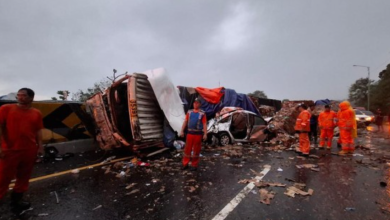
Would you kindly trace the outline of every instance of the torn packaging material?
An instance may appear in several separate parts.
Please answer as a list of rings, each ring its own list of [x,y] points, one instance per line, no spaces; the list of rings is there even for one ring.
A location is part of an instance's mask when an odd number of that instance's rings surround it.
[[[177,132],[181,132],[181,127],[185,119],[185,114],[182,102],[176,88],[171,81],[166,73],[165,68],[156,68],[158,69],[149,70],[142,73],[148,76],[148,81],[149,81],[154,92],[157,100],[164,114],[173,130]]]
[[[259,191],[260,195],[260,202],[264,204],[270,205],[271,200],[274,198],[275,194],[275,192],[271,191],[270,193],[268,190],[264,189],[260,189]]]
[[[286,192],[284,194],[291,197],[295,197],[295,194],[300,194],[298,195],[306,196],[310,195],[311,196],[314,192],[314,190],[310,189],[306,192],[300,189],[295,186],[292,186],[288,187]]]

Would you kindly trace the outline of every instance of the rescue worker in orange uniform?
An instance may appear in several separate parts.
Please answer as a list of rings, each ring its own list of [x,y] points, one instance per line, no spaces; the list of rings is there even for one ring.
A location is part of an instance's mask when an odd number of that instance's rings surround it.
[[[344,101],[339,104],[339,108],[340,108],[337,114],[338,121],[338,125],[340,132],[340,137],[339,137],[342,149],[339,153],[340,155],[351,154],[354,152],[354,140],[357,136],[357,125],[356,121],[355,112],[348,101]]]
[[[202,136],[204,141],[207,140],[207,135],[206,116],[204,112],[200,108],[201,103],[199,99],[195,99],[193,104],[194,108],[193,110],[189,110],[184,121],[180,135],[182,137],[184,137],[184,131],[187,127],[187,131],[186,144],[184,150],[183,162],[182,160],[183,165],[182,169],[184,170],[189,167],[189,163],[192,157],[190,171],[196,171],[198,166],[201,148],[202,140]]]
[[[299,146],[300,154],[301,152],[304,156],[308,156],[310,151],[310,142],[308,133],[310,132],[310,121],[311,115],[309,111],[306,111],[308,107],[304,104],[300,104],[297,109],[301,112],[300,113],[296,121],[295,127],[294,128],[299,134]]]
[[[17,94],[17,104],[7,104],[0,107],[0,200],[4,197],[9,189],[9,185],[14,178],[17,178],[11,194],[11,209],[18,214],[30,207],[30,203],[26,202],[22,200],[23,195],[28,189],[29,185],[29,181],[38,153],[43,153],[42,138],[43,121],[41,112],[31,106],[34,96],[34,91],[28,88],[21,88]]]
[[[325,105],[325,109],[324,111],[320,113],[318,120],[319,126],[321,130],[320,139],[320,144],[319,148],[324,148],[325,146],[325,141],[327,141],[327,149],[331,150],[333,136],[334,132],[334,129],[336,125],[337,114],[333,111],[331,110],[329,105]]]

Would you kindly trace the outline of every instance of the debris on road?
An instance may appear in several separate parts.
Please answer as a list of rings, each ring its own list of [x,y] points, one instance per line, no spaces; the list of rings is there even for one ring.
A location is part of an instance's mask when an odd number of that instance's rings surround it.
[[[310,154],[309,157],[312,158],[319,159],[320,157],[316,155]]]
[[[319,172],[320,170],[320,168],[317,168],[313,167],[309,169],[313,170],[311,171]]]
[[[251,169],[249,170],[258,177],[264,176],[264,174],[262,173],[256,172],[255,170]]]
[[[140,191],[139,189],[135,189],[135,190],[130,191],[132,192],[126,193],[126,195],[130,195],[136,193]]]
[[[260,189],[259,191],[260,195],[260,202],[267,205],[270,205],[271,200],[274,198],[275,194],[275,192],[271,191],[270,193],[268,190],[264,189]]]
[[[288,187],[286,192],[284,194],[291,197],[295,197],[295,194],[299,194],[304,196],[311,195],[312,195],[314,191],[311,189],[308,190],[308,192],[303,191],[295,187],[291,186],[292,187]]]
[[[103,161],[102,160],[101,164],[105,164],[110,162],[116,158],[116,156],[112,156],[110,157],[109,157]]]
[[[54,191],[54,194],[56,198],[56,202],[58,205],[60,201],[58,195],[56,191]]]
[[[125,189],[130,189],[136,185],[137,185],[137,183],[133,183],[127,186],[126,187]]]
[[[49,215],[48,213],[41,213],[37,215],[39,216],[38,217],[50,216]]]
[[[71,172],[71,173],[76,174],[77,174],[81,171],[78,169],[73,169]]]
[[[94,211],[98,209],[102,208],[102,205],[98,205],[98,206],[91,210]]]
[[[278,183],[274,183],[261,181],[257,183],[255,183],[255,186],[260,187],[258,188],[265,187],[270,187],[268,186],[275,187],[284,187],[287,185],[285,184]]]
[[[299,169],[304,168],[310,169],[313,168],[317,168],[318,166],[319,165],[311,164],[302,164],[301,165],[297,165],[295,166]]]

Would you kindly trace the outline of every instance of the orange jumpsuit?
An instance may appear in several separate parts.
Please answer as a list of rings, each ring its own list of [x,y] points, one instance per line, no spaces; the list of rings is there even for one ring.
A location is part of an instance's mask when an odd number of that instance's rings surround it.
[[[37,142],[37,132],[43,128],[42,115],[40,111],[34,108],[28,109],[22,109],[15,104],[7,104],[0,107],[0,125],[2,129],[2,144],[1,146],[4,157],[0,159],[0,200],[3,198],[9,189],[9,185],[12,180],[16,178],[15,186],[13,187],[13,191],[17,193],[23,193],[27,191],[29,186],[29,179],[30,179],[37,155],[38,149]]]
[[[348,101],[344,101],[339,105],[340,109],[337,115],[338,121],[338,126],[340,130],[340,141],[342,148],[343,151],[352,153],[353,151],[354,153],[354,138],[357,137],[357,125],[354,111],[351,107],[350,103]]]
[[[299,141],[300,151],[304,154],[309,154],[310,150],[310,142],[309,138],[308,133],[310,130],[310,119],[311,115],[308,110],[303,110],[299,115],[296,121],[295,127],[294,128],[295,130],[300,132],[299,137]]]
[[[318,119],[319,126],[321,130],[320,139],[320,147],[325,147],[325,142],[327,138],[327,148],[330,149],[332,144],[332,140],[334,132],[334,129],[336,125],[335,122],[337,118],[337,114],[333,111],[332,110],[328,112],[327,111],[321,112]]]

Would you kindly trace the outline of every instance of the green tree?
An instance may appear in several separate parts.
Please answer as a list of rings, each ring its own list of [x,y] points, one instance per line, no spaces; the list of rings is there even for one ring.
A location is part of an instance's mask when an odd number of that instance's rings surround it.
[[[262,91],[258,90],[257,90],[252,93],[246,94],[249,96],[257,98],[268,98],[266,94]]]
[[[70,93],[68,90],[59,90],[61,91],[57,91],[58,96],[59,94],[59,99],[62,100],[67,100]]]
[[[367,106],[368,90],[368,78],[361,78],[357,80],[356,79],[355,83],[350,86],[349,91],[349,101],[352,103],[357,106],[365,107]],[[375,81],[371,80],[370,79],[370,84],[371,84]]]
[[[385,70],[381,71],[379,74],[379,79],[372,91],[372,96],[370,96],[370,98],[372,97],[372,106],[371,110],[375,110],[381,107],[382,111],[382,112],[389,113],[390,109],[390,64],[388,64]]]
[[[51,97],[51,99],[55,101],[58,100],[68,100],[68,99],[70,92],[67,90],[59,90],[61,91],[57,91],[57,95],[59,95],[58,99],[57,97]]]
[[[102,79],[101,81],[95,82],[93,86],[86,89],[87,90],[82,90],[80,89],[72,95],[72,100],[75,101],[85,102],[87,100],[92,96],[97,93],[102,92],[112,84],[112,81],[108,79]]]

